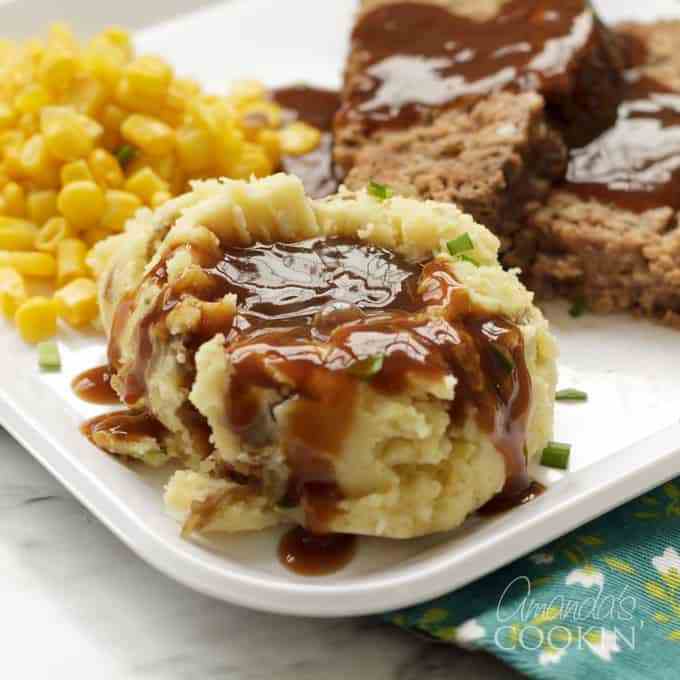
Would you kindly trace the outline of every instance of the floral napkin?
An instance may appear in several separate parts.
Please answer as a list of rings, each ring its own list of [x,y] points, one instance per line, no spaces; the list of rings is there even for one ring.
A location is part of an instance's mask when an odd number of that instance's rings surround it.
[[[387,615],[388,620],[406,629],[443,641],[490,652],[529,677],[545,679],[571,678],[663,680],[680,678],[680,477],[493,574],[465,588],[424,605]]]

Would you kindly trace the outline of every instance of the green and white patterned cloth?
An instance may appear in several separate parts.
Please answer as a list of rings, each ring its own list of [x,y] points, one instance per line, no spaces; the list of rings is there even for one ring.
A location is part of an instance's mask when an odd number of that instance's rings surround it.
[[[537,552],[454,593],[424,605],[388,615],[387,619],[403,628],[447,642],[491,653],[529,677],[545,679],[590,677],[599,680],[677,680],[680,676],[680,477],[541,549]]]

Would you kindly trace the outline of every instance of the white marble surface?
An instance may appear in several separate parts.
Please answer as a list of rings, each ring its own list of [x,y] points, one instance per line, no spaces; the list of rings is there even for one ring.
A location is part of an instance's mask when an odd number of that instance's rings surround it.
[[[4,432],[0,430],[0,634],[2,643],[3,677],[21,680],[213,680],[338,680],[353,677],[362,680],[439,680],[456,678],[508,680],[519,677],[491,658],[420,640],[373,619],[320,621],[286,618],[246,611],[199,595],[163,576],[138,559]]]

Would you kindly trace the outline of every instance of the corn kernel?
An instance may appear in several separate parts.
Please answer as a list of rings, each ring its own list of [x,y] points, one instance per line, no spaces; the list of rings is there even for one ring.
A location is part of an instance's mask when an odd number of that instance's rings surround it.
[[[60,287],[75,279],[83,277],[88,277],[90,273],[85,261],[88,249],[86,243],[79,239],[75,238],[65,238],[57,244],[57,283]]]
[[[38,84],[32,84],[23,90],[20,94],[15,97],[14,105],[18,112],[23,113],[37,113],[49,103],[49,95],[46,89]]]
[[[62,166],[60,176],[62,186],[65,186],[71,183],[79,181],[93,181],[94,178],[87,163],[83,160],[76,161],[73,161]]]
[[[151,202],[151,207],[155,208],[159,207],[168,201],[172,198],[172,194],[168,191],[159,191],[152,195]]]
[[[99,226],[88,229],[81,234],[81,237],[89,248],[92,248],[95,244],[111,235],[111,232]]]
[[[264,87],[260,82],[251,80],[245,80],[234,83],[229,92],[229,99],[234,101],[237,106],[241,106],[250,102],[264,99],[266,96],[266,91]]]
[[[245,143],[240,154],[235,158],[227,160],[224,166],[225,174],[232,178],[239,179],[248,179],[252,176],[263,177],[271,174],[273,170],[273,166],[266,152],[260,147],[250,143]]]
[[[37,229],[34,224],[16,218],[0,216],[0,249],[14,251],[28,251],[33,249],[35,240],[37,233]]]
[[[172,79],[172,70],[168,64],[159,57],[149,56],[144,56],[136,59],[127,65],[126,74],[131,89],[139,93],[155,97],[160,96],[164,96]]]
[[[120,48],[102,36],[96,36],[89,44],[84,51],[83,58],[84,65],[93,76],[112,87],[121,77],[126,63],[126,55]]]
[[[87,278],[79,278],[72,281],[57,291],[54,296],[59,316],[72,326],[79,327],[86,325],[96,319],[98,314],[97,289],[95,282]]]
[[[303,155],[312,151],[319,146],[321,139],[321,134],[319,130],[303,122],[298,121],[284,128],[280,133],[281,148],[283,153],[295,156]]]
[[[2,189],[2,195],[5,201],[5,211],[7,215],[18,217],[23,217],[26,213],[26,208],[25,193],[23,187],[15,182],[10,182]]]
[[[66,107],[46,107],[41,113],[41,129],[50,153],[60,160],[67,161],[75,160],[86,157],[92,150],[103,129],[97,122]]]
[[[150,115],[157,115],[164,103],[165,95],[155,96],[151,94],[139,92],[133,89],[127,77],[122,77],[116,85],[115,94],[116,102],[122,107],[129,110],[141,112]]]
[[[22,113],[18,121],[19,129],[23,132],[26,137],[30,137],[39,131],[39,126],[38,115],[35,113]]]
[[[45,297],[39,296],[28,299],[19,306],[14,317],[17,328],[22,338],[29,343],[37,343],[55,336],[57,329],[57,306],[55,301]]]
[[[256,139],[257,143],[263,148],[269,157],[274,167],[279,167],[281,160],[281,146],[279,132],[272,130],[265,129],[260,131]]]
[[[9,127],[14,124],[17,116],[16,112],[5,102],[0,102],[0,129],[4,129]]]
[[[43,227],[39,231],[35,238],[35,248],[39,251],[51,253],[56,253],[58,244],[65,239],[73,236],[73,230],[65,219],[59,216],[55,216],[47,220]]]
[[[98,184],[102,186],[115,189],[122,186],[125,178],[117,159],[109,152],[104,149],[94,149],[88,159],[88,164],[93,175]]]
[[[104,30],[103,36],[122,51],[127,58],[131,58],[133,51],[130,35],[128,31],[119,26],[111,26]]]
[[[140,198],[136,195],[127,191],[111,190],[106,191],[106,209],[100,221],[100,225],[103,229],[115,232],[123,231],[126,221],[133,216],[142,205]]]
[[[60,212],[68,221],[77,232],[96,225],[104,213],[106,206],[104,192],[95,182],[88,180],[80,180],[67,184],[58,195],[58,208]]]
[[[24,252],[0,251],[0,267],[8,266],[27,276],[32,276],[42,278],[52,278],[56,272],[56,260],[52,255],[40,252]]]
[[[169,126],[157,119],[139,114],[132,114],[126,119],[121,127],[122,134],[125,139],[138,147],[145,153],[152,156],[162,155],[172,151],[174,144],[174,132]]]
[[[81,114],[89,116],[93,116],[97,115],[106,102],[109,95],[104,84],[99,81],[95,78],[85,75],[77,76],[68,92],[65,103],[68,104]]]
[[[48,88],[53,90],[62,91],[68,89],[72,83],[77,71],[78,63],[76,56],[72,51],[64,48],[56,48],[46,52],[43,56],[40,67],[40,74],[43,84]]]
[[[18,307],[25,302],[28,297],[24,280],[20,273],[16,269],[9,267],[0,267],[0,308],[5,316],[11,319],[15,317],[14,316]]]
[[[256,101],[247,104],[240,109],[240,115],[239,122],[242,127],[251,127],[258,130],[264,127],[275,128],[280,127],[282,119],[282,112],[280,107],[272,102],[264,101]]]
[[[128,178],[125,184],[125,190],[131,192],[136,195],[145,203],[149,205],[154,194],[160,191],[168,191],[168,186],[150,167],[143,167]]]
[[[214,163],[214,146],[211,135],[203,129],[188,127],[184,127],[176,131],[176,143],[179,160],[184,170],[190,173],[198,173],[206,171],[212,167]]]
[[[27,140],[21,149],[20,158],[24,174],[32,179],[42,185],[52,186],[54,182],[58,182],[59,175],[57,166],[53,162],[48,152],[46,144],[43,135],[39,134],[35,134]]]
[[[57,192],[54,190],[45,190],[41,191],[33,191],[29,193],[26,202],[27,215],[30,221],[37,225],[43,225],[51,218],[57,215],[58,211],[57,206]]]
[[[0,133],[0,150],[4,156],[6,151],[11,148],[17,148],[23,144],[25,137],[21,131],[17,130],[7,130]]]

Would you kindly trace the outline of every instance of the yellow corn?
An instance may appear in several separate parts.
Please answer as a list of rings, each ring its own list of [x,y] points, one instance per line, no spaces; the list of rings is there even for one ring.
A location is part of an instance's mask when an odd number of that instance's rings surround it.
[[[37,343],[55,336],[57,329],[57,305],[55,301],[45,297],[39,296],[28,299],[19,306],[14,317],[17,328],[22,338],[29,343]]]
[[[17,95],[14,101],[14,107],[21,113],[35,113],[39,111],[49,103],[49,94],[45,88],[36,83],[28,86],[21,93]]]
[[[88,164],[96,182],[101,186],[116,189],[123,185],[124,180],[124,176],[120,166],[116,158],[110,153],[104,149],[95,149],[90,155],[88,159]]]
[[[211,135],[203,129],[192,127],[183,127],[178,130],[176,134],[176,142],[177,152],[180,163],[185,171],[189,173],[199,173],[209,170],[214,164],[214,145]]]
[[[280,131],[281,150],[285,154],[296,156],[303,155],[312,151],[319,146],[321,138],[321,134],[319,130],[303,122],[299,121],[289,125]]]
[[[26,199],[26,211],[29,220],[37,225],[43,225],[51,218],[58,214],[57,203],[57,192],[54,190],[44,190],[42,191],[34,191],[29,193]]]
[[[17,308],[26,301],[28,297],[24,280],[20,273],[16,269],[9,267],[0,267],[0,308],[7,318],[14,318]]]
[[[2,193],[5,203],[5,211],[7,215],[18,217],[23,217],[26,213],[26,206],[25,193],[23,187],[15,182],[10,182],[3,188]]]
[[[52,90],[63,91],[68,89],[72,83],[78,69],[78,61],[74,52],[65,48],[57,48],[44,53],[40,66],[40,75],[43,83],[48,89]]]
[[[57,186],[59,181],[59,175],[58,168],[49,155],[43,135],[39,134],[34,134],[23,146],[21,151],[20,160],[24,173],[40,185],[50,187]]]
[[[25,275],[43,278],[50,278],[54,277],[57,267],[55,258],[51,254],[40,252],[17,252],[0,250],[0,267],[11,267],[15,269],[20,273]]]
[[[254,101],[247,103],[240,108],[240,115],[241,125],[246,128],[251,127],[257,129],[264,127],[276,128],[280,127],[282,119],[282,112],[280,107],[273,102],[265,101]]]
[[[104,85],[96,79],[86,75],[76,77],[73,85],[70,89],[64,103],[68,104],[74,108],[78,113],[88,116],[96,116],[107,101],[108,93]]]
[[[67,238],[60,241],[57,245],[57,282],[58,286],[63,286],[75,279],[89,276],[89,270],[86,264],[86,257],[88,248],[85,242],[76,238]]]
[[[14,251],[28,251],[33,249],[37,233],[37,230],[34,224],[15,218],[0,216],[0,249]]]
[[[103,215],[106,208],[106,202],[103,190],[94,181],[80,180],[67,184],[58,195],[58,207],[60,212],[68,221],[76,231],[82,230],[96,225]]]
[[[273,170],[273,166],[267,153],[259,146],[249,143],[245,143],[240,154],[236,159],[227,161],[224,167],[226,174],[233,178],[249,179],[253,175],[257,177],[263,177],[270,174]]]
[[[4,102],[0,102],[0,129],[4,129],[8,128],[13,125],[17,117],[16,113],[10,105]]]
[[[63,187],[73,182],[83,181],[85,180],[92,181],[94,178],[89,166],[84,160],[79,160],[77,161],[73,161],[62,166],[61,171],[61,183]]]
[[[131,114],[123,123],[121,127],[121,133],[126,140],[138,147],[145,153],[152,156],[158,156],[169,153],[173,149],[174,143],[174,134],[172,128],[160,120],[139,114]]]
[[[76,160],[87,156],[92,150],[97,139],[103,131],[102,126],[92,119],[67,107],[55,107],[45,107],[41,113],[41,130],[50,153],[58,159],[64,161]]]
[[[167,63],[160,58],[152,56],[144,56],[136,59],[129,64],[126,69],[126,73],[127,79],[132,90],[142,94],[154,97],[160,97],[166,94],[172,78],[172,70]]]
[[[49,219],[39,231],[35,238],[35,248],[41,252],[56,253],[58,244],[65,239],[73,236],[73,231],[67,221],[62,217],[57,216]]]
[[[262,147],[267,154],[274,167],[276,167],[280,164],[281,156],[281,143],[278,131],[264,129],[259,132],[256,139],[257,143]]]
[[[93,280],[86,278],[79,278],[72,281],[57,291],[54,296],[59,316],[72,326],[78,327],[83,326],[95,320],[98,314],[97,287]]]
[[[115,232],[122,231],[127,220],[132,217],[142,204],[140,198],[135,194],[127,191],[113,190],[106,191],[106,209],[101,219],[100,224],[103,229]]]
[[[160,191],[168,191],[168,186],[150,167],[143,167],[128,178],[125,184],[125,190],[131,192],[139,197],[145,204],[150,205],[153,195]]]

